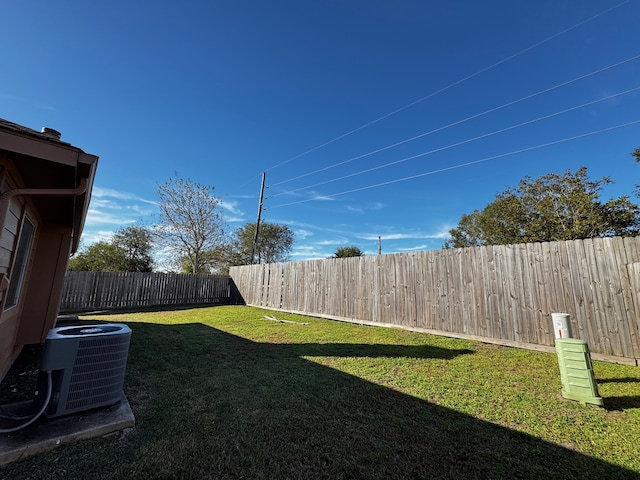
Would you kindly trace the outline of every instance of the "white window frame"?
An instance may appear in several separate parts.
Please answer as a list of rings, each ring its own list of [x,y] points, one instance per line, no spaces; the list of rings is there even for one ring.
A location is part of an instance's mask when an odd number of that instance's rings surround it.
[[[19,235],[10,272],[10,281],[9,286],[5,294],[6,296],[4,311],[6,311],[18,305],[28,264],[30,259],[36,231],[36,223],[25,213],[22,219]],[[31,227],[30,232],[24,231],[27,226]]]

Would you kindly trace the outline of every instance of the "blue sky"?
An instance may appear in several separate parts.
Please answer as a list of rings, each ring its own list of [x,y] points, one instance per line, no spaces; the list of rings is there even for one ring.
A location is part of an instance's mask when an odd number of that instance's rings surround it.
[[[511,0],[392,1],[261,1],[147,0],[98,2],[34,0],[8,3],[2,7],[4,47],[0,52],[0,117],[36,129],[46,126],[61,131],[63,140],[101,157],[83,240],[85,245],[107,237],[124,225],[157,222],[156,187],[174,174],[216,187],[230,231],[256,218],[261,172],[267,175],[264,221],[288,224],[297,235],[291,260],[329,257],[339,246],[356,245],[367,254],[376,254],[379,235],[384,253],[440,248],[461,215],[484,207],[500,192],[524,178],[586,166],[592,179],[610,176],[616,183],[603,192],[603,198],[633,193],[640,171],[630,154],[640,145],[640,112],[640,1],[544,0],[517,3]]]

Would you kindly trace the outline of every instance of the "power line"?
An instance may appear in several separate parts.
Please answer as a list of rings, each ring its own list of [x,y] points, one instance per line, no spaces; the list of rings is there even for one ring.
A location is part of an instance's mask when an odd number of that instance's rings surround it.
[[[524,126],[554,117],[608,100],[640,90],[640,86],[631,89],[569,108],[517,124],[487,133],[435,149],[407,157],[346,175],[303,187],[272,195],[270,198],[289,194],[323,185],[325,185],[364,174],[411,160],[429,155],[492,136]]]
[[[366,128],[422,102],[469,80],[502,64],[538,47],[608,13],[631,1],[632,0],[625,0],[588,18],[566,29],[554,34],[499,61],[445,86],[406,105],[334,138],[330,140],[288,159],[265,170],[267,172],[273,170],[331,144]]]
[[[636,55],[625,60],[577,77],[573,79],[539,91],[482,112],[473,115],[449,124],[401,141],[331,165],[282,181],[276,183],[271,185],[273,187],[287,183],[349,163],[396,147],[424,137],[464,123],[469,121],[522,102],[543,94],[568,85],[611,69],[640,58],[640,55]],[[275,196],[282,195],[277,193]]]
[[[337,193],[321,196],[324,198],[331,198],[347,194],[375,188],[405,181],[451,170],[465,167],[489,161],[554,145],[598,134],[633,125],[640,124],[640,120],[630,122],[614,126],[559,140],[517,150],[477,160],[414,175],[367,186],[357,188]],[[314,198],[302,200],[273,206],[269,208],[276,208],[309,202],[317,199]]]

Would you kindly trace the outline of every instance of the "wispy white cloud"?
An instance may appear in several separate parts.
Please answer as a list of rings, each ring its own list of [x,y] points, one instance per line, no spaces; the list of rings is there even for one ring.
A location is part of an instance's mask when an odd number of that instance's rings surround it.
[[[94,186],[92,190],[92,200],[95,196],[95,198],[102,199],[107,198],[111,198],[119,200],[132,200],[150,204],[153,205],[159,204],[155,201],[147,200],[137,195],[128,192],[124,192],[113,189],[105,188]]]
[[[222,200],[224,201],[220,201],[220,206],[229,212],[235,215],[239,216],[243,216],[244,212],[238,208],[238,203],[237,201],[227,200]]]
[[[81,236],[81,245],[83,246],[90,245],[97,242],[102,241],[109,241],[113,236],[115,232],[111,230],[84,230]]]
[[[380,210],[385,207],[385,204],[378,202],[370,202],[365,204],[357,205],[348,205],[344,207],[348,211],[362,214],[368,211],[373,211]]]
[[[396,240],[411,239],[415,239],[430,238],[426,235],[421,233],[392,233],[384,234],[376,235],[378,234],[361,233],[357,233],[353,236],[365,240],[376,240],[379,238],[382,240]]]
[[[394,240],[417,239],[444,239],[449,237],[448,229],[442,230],[433,233],[417,232],[393,233],[369,234],[371,233],[355,233],[354,236],[364,240],[377,240],[379,236],[383,240]]]
[[[454,227],[448,226],[444,226],[446,227],[442,227],[440,231],[435,234],[430,238],[439,239],[447,239],[451,236],[449,232]]]
[[[326,232],[343,235],[345,234],[344,230],[338,228],[328,227],[319,226],[311,223],[306,222],[302,222],[290,220],[277,220],[276,223],[283,223],[290,226],[313,231],[322,232]]]
[[[138,215],[143,216],[151,215],[156,211],[153,209],[148,207],[144,207],[139,205],[127,205],[123,208],[126,210],[131,211]]]
[[[294,229],[294,234],[296,239],[301,240],[303,240],[313,235],[313,234],[314,233],[307,229],[301,229]]]
[[[342,238],[336,239],[330,239],[317,242],[314,243],[317,245],[325,245],[329,246],[338,245],[344,245],[348,243],[348,239],[343,237]]]
[[[56,109],[54,106],[40,103],[35,103],[35,107],[39,109],[51,111],[56,111]]]
[[[93,208],[89,208],[85,222],[85,225],[88,226],[109,224],[113,225],[124,224],[131,224],[136,222],[136,220],[132,218],[128,218],[124,216],[106,212],[104,211]]]
[[[413,247],[399,248],[396,250],[406,252],[415,251],[419,251],[428,249],[428,245],[424,244],[416,246]]]
[[[318,248],[313,245],[301,245],[299,246],[294,246],[294,247],[290,255],[293,259],[302,260],[319,259],[326,258],[331,255],[323,250]]]
[[[92,192],[90,207],[87,213],[83,235],[83,243],[88,244],[107,239],[117,230],[141,221],[145,221],[157,212],[157,203],[143,198],[138,195],[113,189],[94,186]]]
[[[56,111],[55,107],[47,104],[43,104],[39,102],[32,99],[18,96],[4,93],[0,93],[0,99],[3,99],[30,105],[38,109],[52,111]],[[31,128],[37,128],[36,126]]]
[[[310,195],[311,200],[320,201],[335,201],[336,199],[330,196],[325,195],[317,193],[318,192],[311,192],[311,197]]]
[[[281,193],[275,194],[272,198],[278,197],[276,198],[278,199],[273,201],[277,204],[286,197],[293,197],[302,199],[306,199],[310,201],[318,200],[321,201],[335,201],[336,199],[329,195],[320,193],[314,190],[302,190],[300,191],[286,191]],[[281,198],[279,197],[284,196]]]
[[[247,195],[235,194],[229,196],[233,198],[245,199],[249,199],[256,198],[256,196],[254,195]]]
[[[235,223],[246,222],[246,219],[244,213],[239,207],[237,201],[229,200],[221,200],[219,205],[228,213],[224,215],[224,221],[231,223]]]
[[[153,214],[156,211],[146,203],[144,205],[140,205],[127,203],[122,203],[104,198],[98,198],[92,197],[91,202],[91,208],[95,210],[118,212],[131,212],[136,215],[141,216],[145,216]]]
[[[121,205],[111,200],[107,199],[99,198],[92,196],[91,201],[91,206],[97,208],[121,209],[122,207]]]

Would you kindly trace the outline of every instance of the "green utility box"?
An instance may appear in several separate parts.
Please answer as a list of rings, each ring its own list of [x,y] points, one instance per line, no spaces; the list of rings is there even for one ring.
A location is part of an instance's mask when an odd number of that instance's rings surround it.
[[[570,338],[555,338],[555,344],[559,363],[562,386],[562,396],[565,398],[582,402],[603,406],[603,399],[599,395],[592,366],[590,354],[588,346],[586,342],[582,340]]]

